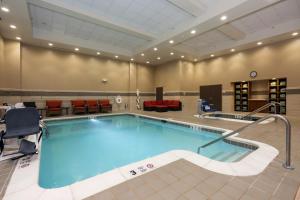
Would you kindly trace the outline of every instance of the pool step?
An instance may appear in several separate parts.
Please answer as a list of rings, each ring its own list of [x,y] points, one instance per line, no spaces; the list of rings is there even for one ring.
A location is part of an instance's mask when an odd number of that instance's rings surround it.
[[[235,151],[233,152],[225,152],[221,151],[216,153],[209,157],[212,159],[224,162],[233,162],[237,160],[242,156],[243,156],[243,153]]]
[[[236,160],[237,159],[238,159],[237,155],[239,155],[239,152],[233,151],[234,152],[230,152],[224,155],[223,157],[218,160],[220,161],[231,162]]]
[[[214,154],[211,156],[209,157],[214,160],[220,160],[217,158],[221,156],[225,154],[223,153],[225,152],[221,151],[219,152],[218,152]]]

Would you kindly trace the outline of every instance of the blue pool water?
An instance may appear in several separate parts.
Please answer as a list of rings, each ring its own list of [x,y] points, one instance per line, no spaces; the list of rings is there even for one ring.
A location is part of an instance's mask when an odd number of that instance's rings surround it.
[[[131,115],[121,115],[117,116],[109,116],[92,119],[84,119],[51,121],[47,122],[49,137],[43,136],[41,158],[39,176],[39,183],[41,187],[48,188],[55,188],[65,186],[73,183],[134,162],[172,150],[181,149],[197,152],[197,147],[221,136],[220,134],[201,130],[194,130],[188,127],[144,118]],[[244,148],[221,141],[202,150],[201,154],[216,160],[231,162],[237,160],[251,151],[250,149]]]

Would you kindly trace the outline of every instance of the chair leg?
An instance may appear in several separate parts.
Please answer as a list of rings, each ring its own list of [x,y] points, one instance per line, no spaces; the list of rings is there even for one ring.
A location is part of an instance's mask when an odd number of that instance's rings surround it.
[[[16,157],[11,158],[11,160],[16,160],[26,156],[28,155],[23,154],[25,155],[21,155]]]
[[[2,138],[0,141],[0,156],[2,154],[4,147],[4,142]]]

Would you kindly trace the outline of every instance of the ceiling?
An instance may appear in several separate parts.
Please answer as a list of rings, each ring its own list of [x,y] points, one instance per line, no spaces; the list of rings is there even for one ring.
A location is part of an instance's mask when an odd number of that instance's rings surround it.
[[[135,62],[157,65],[176,59],[197,60],[208,59],[212,53],[216,56],[231,53],[229,49],[233,48],[237,51],[254,47],[259,40],[266,44],[290,38],[292,33],[300,30],[300,0],[177,0],[61,0],[2,0],[2,5],[9,8],[10,12],[0,12],[1,21],[0,26],[0,32],[5,38],[14,39],[18,36],[22,38],[23,43],[41,46],[49,48],[55,48],[74,52],[74,48],[79,48],[81,53],[97,56],[98,51],[103,56],[115,59],[116,54],[120,60],[129,60],[133,58]],[[17,25],[17,29],[10,29],[11,24]],[[219,19],[225,15],[228,19],[224,20]],[[53,43],[52,47],[47,46],[49,42]],[[194,35],[189,32],[195,30]],[[174,41],[171,45],[170,40]]]

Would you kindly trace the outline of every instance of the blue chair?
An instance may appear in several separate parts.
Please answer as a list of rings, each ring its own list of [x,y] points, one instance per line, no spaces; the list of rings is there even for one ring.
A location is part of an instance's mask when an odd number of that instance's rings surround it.
[[[203,100],[202,103],[202,111],[207,112],[214,112],[217,110],[213,108],[212,107],[209,103],[208,101]]]
[[[7,112],[5,116],[6,132],[2,131],[1,133],[0,148],[0,154],[1,154],[4,148],[4,144],[3,140],[6,139],[11,139],[13,138],[22,139],[18,151],[14,153],[5,155],[5,156],[20,153],[24,155],[20,156],[19,156],[14,159],[17,159],[24,156],[29,155],[35,154],[37,152],[35,143],[22,138],[27,136],[41,133],[40,138],[42,134],[42,132],[39,124],[40,116],[38,112],[35,108],[31,107],[27,107],[29,108],[24,108],[12,109],[8,111]]]

